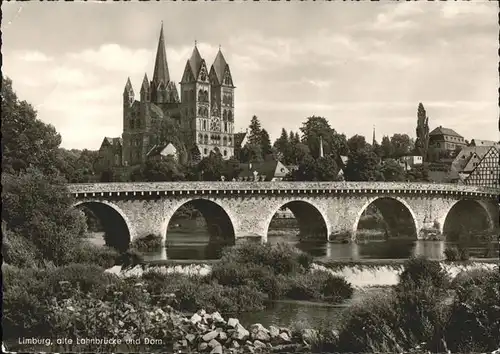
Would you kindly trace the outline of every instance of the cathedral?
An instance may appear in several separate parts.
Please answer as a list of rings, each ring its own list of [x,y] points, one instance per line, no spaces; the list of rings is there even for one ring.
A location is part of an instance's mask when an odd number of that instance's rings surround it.
[[[153,74],[150,82],[146,73],[142,82],[138,101],[129,78],[126,83],[123,95],[123,132],[121,138],[105,138],[100,149],[101,160],[108,166],[132,166],[144,163],[152,152],[161,150],[161,145],[167,146],[172,141],[160,141],[157,134],[163,120],[173,120],[188,138],[184,143],[188,149],[197,149],[201,158],[209,155],[211,151],[218,150],[226,160],[234,155],[234,86],[230,70],[220,48],[209,70],[195,43],[191,56],[186,63],[180,85],[180,96],[175,82],[171,79],[166,54],[164,34],[162,24],[160,33]]]

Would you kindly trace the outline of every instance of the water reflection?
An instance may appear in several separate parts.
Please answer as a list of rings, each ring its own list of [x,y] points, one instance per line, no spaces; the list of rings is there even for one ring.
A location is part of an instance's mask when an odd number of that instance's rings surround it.
[[[288,236],[268,236],[268,242],[273,244],[278,243],[287,243],[293,245],[317,258],[323,259],[336,260],[389,259],[404,259],[414,256],[425,256],[432,259],[444,259],[444,250],[449,245],[453,245],[453,242],[439,241],[425,241],[402,239],[392,239],[381,241],[372,240],[349,244],[330,243],[326,242],[314,243],[301,243],[296,235]],[[209,243],[209,234],[201,233],[179,233],[169,232],[165,248],[144,254],[144,260],[163,260],[168,259],[191,260],[210,260],[220,258],[222,250],[224,245],[219,243]],[[489,258],[498,257],[499,247],[498,243],[470,242],[466,245],[471,256],[479,258]],[[102,235],[93,236],[92,242],[99,244],[103,243]]]

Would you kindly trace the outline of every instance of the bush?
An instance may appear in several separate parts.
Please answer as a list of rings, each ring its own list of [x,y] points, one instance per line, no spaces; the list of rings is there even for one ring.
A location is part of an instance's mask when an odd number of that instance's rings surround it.
[[[500,308],[498,300],[500,297],[500,274],[498,269],[491,271],[474,271],[469,273],[461,274],[455,284],[456,288],[456,294],[451,308],[450,315],[446,329],[446,342],[450,351],[454,352],[490,352],[500,347],[500,338],[497,333],[500,333]]]
[[[151,234],[148,235],[143,237],[137,238],[133,240],[130,247],[142,252],[154,251],[162,248],[163,246],[163,241],[161,237],[157,235]]]
[[[447,261],[465,261],[469,260],[470,256],[469,251],[466,247],[459,246],[459,247],[454,246],[450,246],[445,249],[444,253]]]
[[[294,247],[286,244],[278,244],[276,245],[266,244],[244,243],[244,244],[232,247],[224,250],[222,256],[222,262],[233,262],[245,264],[251,263],[270,267],[276,274],[285,274],[302,273],[307,270],[303,266],[310,266],[312,260]]]
[[[448,275],[444,269],[443,269],[438,261],[433,261],[429,260],[424,257],[415,257],[405,261],[403,271],[400,275],[399,286],[404,286],[409,284],[414,285],[417,287],[424,285],[430,284],[435,287],[442,288],[448,285],[450,280]]]
[[[3,233],[3,242],[2,240],[4,263],[12,265],[18,267],[35,267],[37,263],[36,259],[38,259],[37,251],[33,243],[29,241],[23,237],[15,233],[8,230],[4,230]]]
[[[122,265],[123,268],[131,268],[143,263],[143,257],[141,252],[133,248],[131,248],[126,251],[120,254],[117,259],[116,264]]]
[[[118,251],[113,248],[106,246],[99,246],[92,244],[88,242],[82,242],[82,244],[72,250],[71,251],[71,258],[74,263],[90,264],[94,264],[107,269],[113,267],[116,263],[118,261],[119,255]]]

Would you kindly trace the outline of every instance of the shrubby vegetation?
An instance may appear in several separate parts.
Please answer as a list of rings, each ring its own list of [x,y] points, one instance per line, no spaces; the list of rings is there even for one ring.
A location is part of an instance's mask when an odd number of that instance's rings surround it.
[[[437,353],[449,351],[456,353],[493,351],[500,346],[500,339],[498,335],[500,328],[500,308],[498,304],[500,293],[500,274],[498,268],[491,271],[483,270],[467,271],[458,275],[452,283],[447,273],[443,271],[438,262],[415,258],[407,261],[401,276],[399,284],[386,293],[374,295],[362,303],[352,306],[343,319],[338,333],[333,335],[331,331],[324,330],[316,346],[318,352],[328,351],[333,352],[405,352],[418,349]]]

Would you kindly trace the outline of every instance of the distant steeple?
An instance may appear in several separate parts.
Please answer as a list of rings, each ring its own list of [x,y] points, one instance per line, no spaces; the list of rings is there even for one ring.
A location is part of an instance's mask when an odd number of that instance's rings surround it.
[[[323,141],[321,135],[320,137],[320,152],[319,157],[323,158],[324,157],[323,146]]]
[[[375,124],[373,127],[372,145],[375,145],[376,143],[375,128]]]
[[[197,41],[195,41],[195,46],[193,50],[192,54],[189,60],[189,63],[191,67],[191,69],[196,79],[198,76],[202,61],[203,60],[198,50],[197,45]]]
[[[150,101],[150,92],[151,94],[150,88],[150,84],[148,79],[147,74],[145,74],[143,80],[141,87],[140,93],[141,97],[141,101],[146,101],[146,102]]]
[[[152,82],[157,86],[162,82],[166,86],[170,80],[169,72],[166,53],[164,37],[163,26],[163,21],[161,27],[158,45],[155,64]]]

